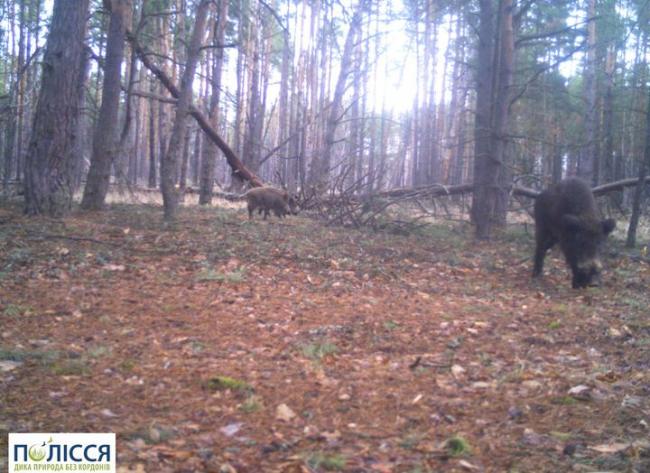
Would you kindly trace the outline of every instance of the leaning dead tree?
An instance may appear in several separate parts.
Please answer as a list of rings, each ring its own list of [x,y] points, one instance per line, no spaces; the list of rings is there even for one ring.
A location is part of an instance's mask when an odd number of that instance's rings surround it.
[[[211,125],[209,119],[201,111],[192,105],[189,108],[189,114],[193,117],[209,139],[221,150],[233,172],[243,179],[247,181],[254,187],[263,186],[263,181],[245,166],[236,154]],[[133,50],[145,67],[153,74],[175,99],[180,98],[180,91],[169,76],[160,68],[152,62],[147,52],[139,43],[133,34],[128,33],[127,37],[132,46]]]

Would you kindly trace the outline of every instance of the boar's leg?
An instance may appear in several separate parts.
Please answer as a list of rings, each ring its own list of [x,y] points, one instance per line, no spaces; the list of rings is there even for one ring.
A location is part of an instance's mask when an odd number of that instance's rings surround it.
[[[249,220],[251,220],[253,217],[253,213],[255,209],[253,205],[249,204],[248,207]]]
[[[263,218],[265,221],[270,214],[270,212],[268,208],[264,208],[264,214]]]
[[[546,253],[556,242],[552,236],[548,235],[542,235],[538,234],[536,238],[536,246],[534,260],[534,264],[533,277],[538,277],[542,275],[543,269],[544,260]]]

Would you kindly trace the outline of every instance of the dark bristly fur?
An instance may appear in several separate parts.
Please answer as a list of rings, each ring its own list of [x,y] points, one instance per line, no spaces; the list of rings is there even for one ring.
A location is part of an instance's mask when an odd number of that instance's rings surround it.
[[[249,217],[251,220],[256,209],[260,212],[264,212],[264,220],[270,215],[271,209],[277,217],[281,218],[289,214],[298,214],[296,199],[285,191],[269,187],[258,187],[249,190],[243,195],[247,201]]]
[[[577,178],[568,178],[544,191],[536,200],[534,209],[536,242],[533,277],[542,276],[545,253],[558,242],[572,273],[572,287],[579,288],[599,284],[602,265],[600,261],[600,248],[608,235],[615,227],[615,221],[611,219],[603,220],[599,218],[593,193],[587,183]]]

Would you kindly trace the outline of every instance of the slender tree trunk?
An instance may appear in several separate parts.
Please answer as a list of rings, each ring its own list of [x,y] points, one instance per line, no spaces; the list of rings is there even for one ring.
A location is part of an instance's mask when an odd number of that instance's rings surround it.
[[[192,156],[192,164],[191,168],[192,174],[192,186],[196,188],[199,184],[200,163],[201,159],[201,140],[202,136],[201,131],[198,127],[194,127],[193,132],[194,138]]]
[[[354,41],[357,36],[361,26],[361,21],[364,4],[363,0],[358,5],[352,18],[343,49],[340,70],[326,122],[325,127],[325,131],[323,139],[324,145],[322,156],[316,158],[312,165],[311,182],[318,186],[326,184],[331,165],[336,130],[342,113],[342,103],[348,77],[350,74],[354,48]]]
[[[161,189],[163,197],[164,217],[167,222],[175,220],[178,208],[179,194],[175,187],[176,179],[175,173],[180,155],[185,129],[186,118],[192,104],[192,90],[193,80],[200,53],[201,42],[204,36],[206,19],[211,0],[201,0],[197,8],[194,27],[187,52],[187,60],[181,81],[181,85],[169,145],[161,163]]]
[[[498,27],[496,29],[492,0],[480,0],[479,55],[475,135],[474,191],[472,205],[472,217],[476,227],[476,238],[487,239],[491,237],[493,228],[504,224],[507,209],[509,177],[505,162],[511,86],[513,70],[514,50],[513,10],[513,0],[499,0]]]
[[[596,155],[597,119],[598,121],[597,106],[596,61],[596,0],[588,0],[588,15],[589,21],[588,26],[587,49],[584,79],[585,117],[584,116],[585,132],[584,138],[585,143],[579,156],[577,171],[578,176],[591,183],[596,184],[594,180],[597,175],[595,171]]]
[[[552,150],[553,154],[552,173],[552,183],[559,183],[563,176],[563,149],[559,141],[559,131],[554,129],[553,136],[553,143]]]
[[[117,157],[118,151],[117,133],[118,129],[118,116],[121,87],[121,68],[124,56],[124,48],[126,24],[130,7],[130,0],[105,0],[105,6],[110,9],[110,16],[105,59],[101,106],[93,140],[93,151],[90,166],[81,204],[81,208],[98,210],[103,207],[109,186],[111,167]]]
[[[512,179],[510,168],[508,164],[508,139],[510,111],[511,91],[514,69],[514,33],[513,18],[514,0],[501,0],[499,18],[498,57],[497,83],[495,89],[496,94],[494,107],[493,124],[494,133],[493,138],[495,142],[493,146],[496,171],[495,203],[493,221],[495,225],[501,227],[505,227],[509,201],[509,194],[507,190],[510,186]],[[489,238],[489,229],[487,234]]]
[[[616,51],[611,47],[607,53],[607,57],[605,71],[606,76],[605,91],[603,101],[603,124],[602,128],[604,135],[603,147],[601,149],[601,157],[599,161],[602,171],[599,175],[604,174],[602,181],[607,182],[614,180],[614,132],[613,128],[614,104],[613,92],[614,86],[614,75],[616,64]]]
[[[646,188],[646,178],[650,165],[650,86],[648,86],[648,97],[646,105],[646,116],[645,143],[643,157],[639,167],[639,182],[635,189],[629,225],[627,234],[626,245],[629,248],[633,248],[636,244],[636,235],[644,197],[644,192]]]
[[[494,155],[491,124],[491,107],[493,95],[493,68],[495,25],[495,17],[492,0],[480,0],[480,21],[478,39],[478,64],[476,72],[476,104],[474,138],[475,142],[474,153],[474,190],[471,217],[477,228],[477,237],[482,238],[488,238],[491,226],[491,221],[495,203],[493,193],[496,186],[496,168],[499,163],[494,162]]]
[[[257,10],[257,14],[254,20],[251,21],[250,29],[248,55],[248,77],[246,125],[244,133],[242,152],[242,159],[245,166],[255,173],[259,170],[260,152],[263,116],[260,78],[261,74],[261,38],[260,25],[257,24],[259,17],[259,10]],[[238,180],[243,181],[238,176]]]
[[[169,117],[168,112],[169,106],[162,101],[158,101],[158,131],[157,136],[158,140],[159,172],[162,173],[162,164],[166,151],[168,143],[169,121]],[[162,15],[155,24],[158,30],[160,49],[160,53],[162,58],[167,58],[169,54],[169,48],[167,40],[169,29],[169,19],[168,15]],[[165,59],[160,62],[162,71],[168,75],[171,75],[175,68],[170,69]],[[159,83],[159,94],[163,96],[167,96],[164,85]]]
[[[225,0],[221,0],[219,7],[218,18],[216,26],[216,31],[213,37],[214,44],[217,48],[214,51],[211,86],[211,94],[208,112],[209,120],[212,127],[217,131],[219,124],[219,111],[224,55],[223,45],[228,14],[228,8],[229,2]],[[210,205],[212,197],[215,169],[215,163],[217,155],[217,147],[210,141],[206,141],[203,147],[201,165],[199,205]]]
[[[291,53],[289,33],[286,29],[283,32],[282,61],[281,65],[280,88],[278,128],[278,154],[281,159],[280,163],[281,169],[282,182],[293,192],[295,191],[295,181],[290,179],[289,164],[289,151],[288,140],[291,135],[291,130],[289,130],[289,117],[290,113],[289,106],[289,92],[290,83],[289,78],[290,54]],[[289,16],[287,12],[286,19],[288,23]]]
[[[237,80],[236,93],[236,104],[234,130],[234,150],[236,154],[242,156],[243,151],[242,140],[242,130],[244,126],[244,120],[246,107],[245,98],[246,61],[247,51],[250,42],[248,38],[249,32],[244,25],[244,19],[240,18],[238,25],[238,35],[239,45],[237,54],[236,73]],[[244,183],[233,173],[231,184],[231,190],[240,190]],[[247,6],[247,2],[240,2],[240,11],[244,3]]]
[[[17,108],[16,149],[16,177],[19,181],[23,173],[23,142],[25,114],[25,73],[24,69],[26,61],[26,45],[25,45],[28,28],[26,24],[27,20],[26,15],[26,0],[20,3],[20,16],[18,54],[18,69]]]
[[[30,215],[45,214],[52,216],[64,215],[71,207],[73,195],[73,178],[72,174],[74,161],[73,149],[81,96],[79,90],[83,88],[81,80],[85,75],[85,51],[84,42],[89,4],[88,0],[55,0],[50,30],[43,60],[44,64],[41,87],[32,130],[32,135],[26,157],[25,202],[25,212]]]
[[[156,127],[157,109],[156,104],[153,99],[149,99],[149,109],[148,118],[149,134],[148,138],[149,142],[149,157],[148,180],[148,187],[153,188],[157,188],[156,158]],[[155,91],[155,84],[152,77],[151,88],[152,92]]]
[[[16,146],[17,120],[10,119],[6,128],[4,154],[4,174],[3,178],[5,189],[10,181],[14,176],[14,172],[18,169],[17,163]],[[9,106],[16,111],[18,107],[18,94],[19,82],[22,76],[21,70],[17,66],[13,71],[9,71],[8,78],[10,84],[9,95],[10,102]],[[17,28],[15,22],[16,14],[15,10],[16,6],[16,2],[9,2],[9,20],[11,49],[8,47],[11,57],[16,57],[16,32]],[[21,175],[17,173],[17,180]]]
[[[178,185],[181,196],[184,196],[184,192],[186,188],[187,184],[187,177],[189,162],[190,152],[191,130],[191,126],[186,126],[185,133],[183,138],[182,157],[180,169],[179,185]]]

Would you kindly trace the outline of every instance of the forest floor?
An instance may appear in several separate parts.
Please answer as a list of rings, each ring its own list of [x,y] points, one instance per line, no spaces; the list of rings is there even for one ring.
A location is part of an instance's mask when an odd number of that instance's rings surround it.
[[[562,257],[555,249],[547,260],[545,279],[531,283],[532,236],[518,225],[491,243],[475,243],[466,224],[440,222],[407,235],[329,227],[303,216],[249,222],[244,209],[184,208],[177,225],[163,226],[159,207],[143,205],[114,205],[106,212],[74,214],[62,220],[23,218],[17,205],[0,205],[0,457],[6,453],[6,432],[116,432],[119,472],[476,472],[650,472],[650,266],[644,252],[626,253],[618,241],[610,241],[605,260],[604,287],[573,291]]]

